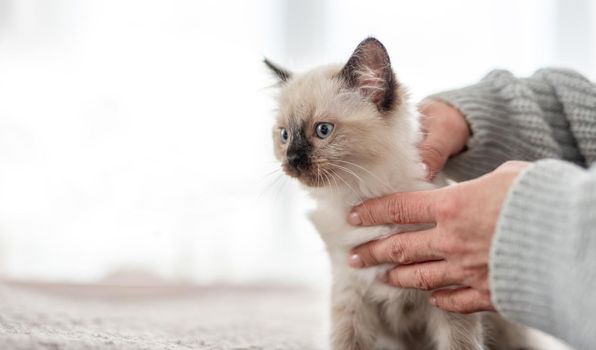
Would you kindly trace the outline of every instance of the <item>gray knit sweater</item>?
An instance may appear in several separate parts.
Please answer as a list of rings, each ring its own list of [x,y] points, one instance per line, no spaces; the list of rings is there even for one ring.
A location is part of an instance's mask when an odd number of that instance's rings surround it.
[[[466,117],[473,132],[466,151],[450,160],[445,169],[448,175],[459,180],[470,179],[491,171],[507,160],[537,161],[518,177],[507,198],[499,219],[492,247],[489,270],[492,299],[500,313],[511,320],[540,329],[564,340],[577,349],[596,349],[596,165],[589,167],[596,162],[596,85],[574,71],[558,69],[545,69],[537,72],[530,78],[520,79],[505,71],[493,71],[476,85],[435,95],[459,109]]]

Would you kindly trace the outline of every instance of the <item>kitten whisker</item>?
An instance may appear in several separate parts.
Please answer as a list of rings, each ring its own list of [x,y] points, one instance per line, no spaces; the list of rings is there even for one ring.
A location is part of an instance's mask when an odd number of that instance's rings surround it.
[[[320,187],[321,177],[321,168],[319,167],[317,167],[317,187]]]
[[[345,173],[348,169],[350,171],[349,174],[351,174],[357,178],[361,183],[364,183],[362,179],[358,176],[357,177],[356,173],[347,168],[340,166],[339,165],[330,163],[330,165],[335,165],[333,166],[339,167],[339,169],[344,171]],[[360,195],[361,194],[355,193],[359,199],[359,203],[365,203],[365,202]],[[355,192],[353,189],[351,190],[354,192]],[[366,208],[366,204],[362,204],[365,205]],[[350,187],[351,189],[351,186]]]
[[[278,185],[278,189],[274,197],[274,200],[277,201],[279,195],[283,190],[285,188],[285,184],[288,182],[288,178],[287,177],[283,177],[283,179],[279,186]]]
[[[312,162],[317,165],[317,187],[323,187],[320,184],[319,179],[323,182],[323,186],[326,186],[327,181],[331,187],[331,182],[329,179],[327,171],[323,166],[327,165],[328,161],[327,159],[317,159]],[[325,177],[325,179],[322,178]]]
[[[329,178],[330,176],[332,180],[333,179],[336,188],[339,188],[339,184],[338,184],[336,179],[335,178],[331,172],[330,174],[330,171],[326,169],[324,169],[325,173],[329,175]],[[331,187],[331,183],[330,181],[330,185]]]
[[[257,198],[258,199],[262,198],[269,190],[273,191],[277,187],[276,195],[275,193],[274,200],[280,191],[279,187],[287,181],[287,179],[282,172],[281,168],[273,171],[263,176],[263,178],[258,182],[266,181],[268,176],[277,175],[270,183],[265,185],[261,190]]]
[[[365,184],[364,180],[359,176],[352,170],[346,167],[330,162],[329,165],[337,167],[343,170],[349,174],[353,175],[361,184]]]
[[[329,187],[333,187],[332,186],[331,182],[327,173],[327,170],[323,168],[322,171],[322,173],[329,185]]]
[[[259,184],[267,180],[271,177],[270,176],[276,175],[278,176],[274,179],[267,185],[262,189],[257,198],[261,198],[265,193],[268,190],[272,187],[279,181],[283,174],[281,173],[282,169],[281,167],[280,167],[276,169],[267,173],[260,178],[257,184]]]
[[[373,177],[380,183],[384,186],[385,186],[388,192],[392,192],[392,189],[390,185],[384,181],[378,176],[371,171],[362,166],[359,165],[355,163],[343,160],[338,159],[334,159],[334,161],[341,162],[357,167],[365,171]]]
[[[268,177],[276,173],[281,171],[282,169],[280,168],[282,167],[278,168],[270,172],[269,172],[262,176],[262,180],[263,180]]]
[[[343,178],[339,173],[333,171],[333,172],[356,196],[361,204],[364,201],[358,192],[344,179]],[[353,203],[349,203],[347,204],[353,205]],[[344,170],[340,168],[339,168],[337,169]]]

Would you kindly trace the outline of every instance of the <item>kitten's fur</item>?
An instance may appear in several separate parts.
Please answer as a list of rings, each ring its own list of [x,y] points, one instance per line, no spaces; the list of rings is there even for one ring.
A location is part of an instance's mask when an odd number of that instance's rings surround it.
[[[368,241],[415,228],[407,225],[391,225],[372,227],[352,227],[345,220],[353,205],[365,199],[402,191],[428,190],[437,186],[427,182],[416,146],[421,139],[418,115],[408,102],[406,91],[394,76],[386,50],[380,42],[372,37],[362,41],[345,65],[321,67],[300,75],[294,75],[266,60],[267,66],[272,69],[280,81],[279,111],[273,133],[276,155],[287,174],[300,180],[316,200],[318,205],[310,217],[327,246],[333,273],[332,302],[332,348],[336,350],[381,348],[386,349],[436,349],[440,350],[485,349],[486,335],[479,315],[461,315],[442,311],[429,305],[427,292],[390,287],[377,280],[392,266],[388,265],[357,270],[348,267],[347,261],[351,248]],[[497,349],[514,349],[513,341],[521,340],[522,331],[505,323],[497,317],[500,327],[506,327],[513,336],[499,339]],[[335,124],[328,138],[318,138],[315,129],[322,122]],[[288,133],[288,140],[283,142],[281,133],[284,128]]]

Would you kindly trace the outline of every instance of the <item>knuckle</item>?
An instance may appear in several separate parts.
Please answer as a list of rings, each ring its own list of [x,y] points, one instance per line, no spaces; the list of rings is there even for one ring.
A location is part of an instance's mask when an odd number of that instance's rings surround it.
[[[421,269],[417,269],[416,271],[415,269],[415,277],[416,281],[415,286],[418,289],[425,290],[429,290],[433,289],[433,280],[430,275],[430,274]]]
[[[458,213],[457,206],[453,200],[449,199],[445,199],[438,202],[435,207],[436,215],[438,221],[449,221],[457,217]]]
[[[465,278],[477,278],[479,274],[477,270],[476,266],[473,265],[465,262],[465,258],[464,261],[460,261],[461,266],[459,267],[460,271]]]
[[[451,255],[457,255],[461,252],[462,248],[462,246],[460,242],[445,234],[441,239],[440,241],[441,249],[444,253]]]
[[[463,285],[471,286],[472,282],[475,277],[475,274],[471,270],[461,266],[459,266],[454,269],[454,273],[457,278],[461,281]]]
[[[403,214],[401,212],[401,205],[399,201],[395,198],[391,198],[387,205],[389,206],[388,210],[390,214],[390,215],[394,222],[399,222],[400,218]]]
[[[392,219],[395,223],[406,223],[410,221],[411,216],[404,202],[396,197],[394,197],[388,202],[389,207],[389,211]]]
[[[360,213],[359,213],[364,221],[367,222],[375,223],[375,218],[374,211],[371,205],[365,202],[362,206],[361,209]]]
[[[435,227],[436,233],[435,237],[429,242],[429,249],[440,252],[446,254],[450,252],[450,243],[447,235],[443,229],[439,226]]]
[[[373,244],[367,244],[366,247],[364,256],[365,262],[368,265],[374,265],[378,264],[377,251],[376,246]]]
[[[408,262],[408,261],[405,249],[403,244],[402,244],[396,239],[394,239],[391,243],[391,245],[389,251],[389,256],[390,260],[399,264],[404,264]]]
[[[465,247],[465,243],[458,234],[456,229],[449,225],[442,224],[437,226],[436,231],[437,233],[435,238],[431,242],[431,248],[445,255],[446,258],[452,258],[461,255],[464,251]]]

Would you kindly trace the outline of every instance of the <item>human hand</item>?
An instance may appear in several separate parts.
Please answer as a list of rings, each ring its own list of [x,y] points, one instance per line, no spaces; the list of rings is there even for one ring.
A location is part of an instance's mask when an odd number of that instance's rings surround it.
[[[464,148],[470,136],[470,129],[464,117],[460,111],[447,103],[436,100],[426,99],[419,104],[418,108],[422,116],[422,126],[425,136],[424,140],[418,146],[423,161],[427,168],[427,175],[429,180],[433,178],[442,169],[448,158],[461,152]]]
[[[488,275],[489,252],[500,211],[506,196],[514,180],[530,163],[522,162],[507,162],[492,172],[476,179],[440,189],[419,192],[397,193],[383,197],[369,200],[354,208],[347,219],[352,225],[366,226],[384,224],[436,224],[435,228],[414,232],[400,233],[381,240],[373,241],[354,248],[348,263],[355,268],[361,268],[384,263],[400,264],[387,273],[385,282],[396,287],[435,290],[429,301],[438,307],[450,311],[464,313],[495,310],[490,298]],[[455,286],[455,289],[440,289]]]

